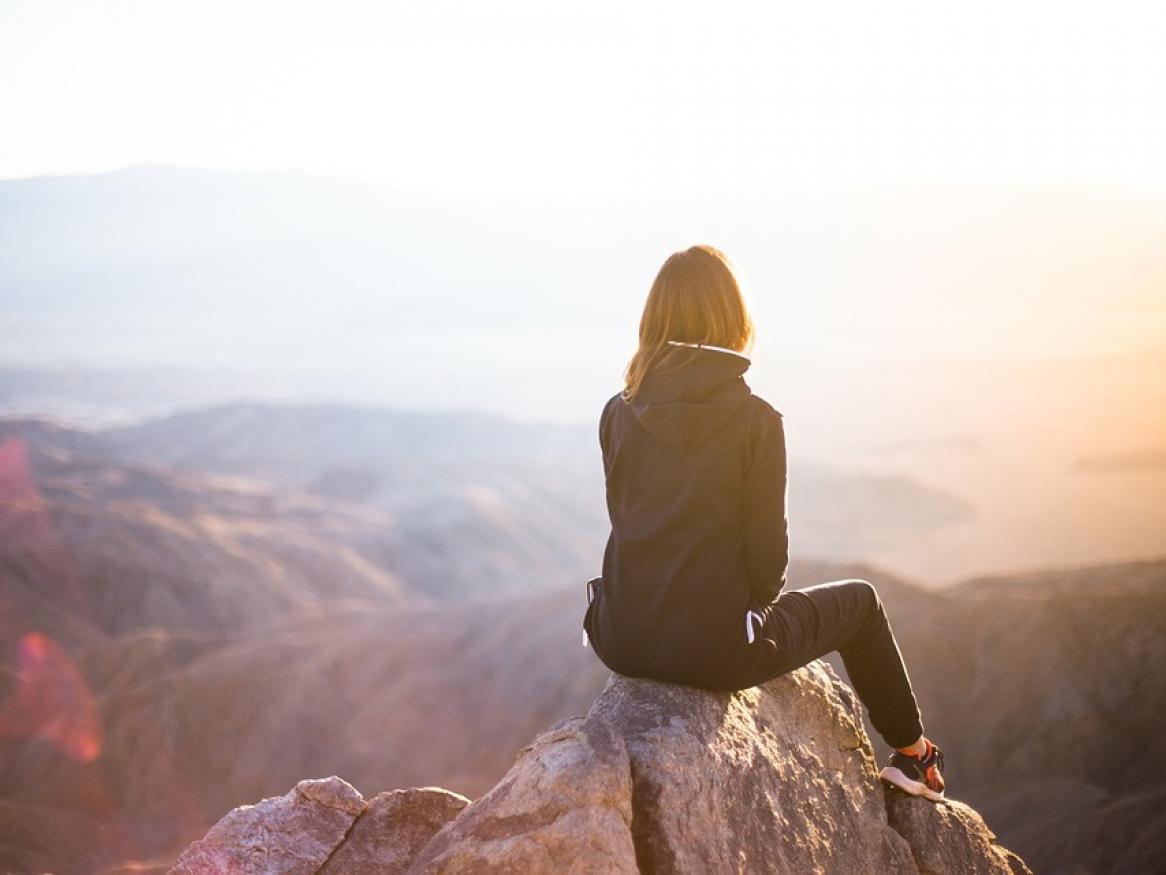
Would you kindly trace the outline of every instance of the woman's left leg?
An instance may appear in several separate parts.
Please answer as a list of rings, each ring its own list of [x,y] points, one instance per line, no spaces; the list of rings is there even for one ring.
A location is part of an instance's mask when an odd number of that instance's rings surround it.
[[[845,579],[821,584],[801,590],[783,591],[770,607],[760,631],[761,636],[775,640],[777,663],[765,665],[759,683],[800,667],[835,650],[840,653],[855,692],[868,709],[872,725],[892,748],[905,748],[915,743],[923,733],[920,711],[901,655],[880,598],[872,584],[862,579]]]

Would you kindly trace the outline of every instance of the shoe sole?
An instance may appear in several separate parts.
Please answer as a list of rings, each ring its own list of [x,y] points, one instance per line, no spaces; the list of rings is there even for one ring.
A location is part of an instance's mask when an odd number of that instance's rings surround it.
[[[934,791],[925,784],[911,779],[897,768],[888,766],[883,768],[879,775],[881,779],[893,785],[897,788],[910,795],[923,797],[933,801],[945,801],[944,793]]]

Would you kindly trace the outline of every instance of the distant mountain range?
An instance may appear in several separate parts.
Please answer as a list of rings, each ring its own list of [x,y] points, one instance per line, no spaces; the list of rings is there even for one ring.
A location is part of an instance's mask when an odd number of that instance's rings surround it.
[[[144,484],[134,508],[104,524],[122,526],[149,500],[152,520],[174,514],[172,493],[201,490],[211,508],[236,515],[248,503],[269,508],[280,526],[301,517],[305,530],[327,530],[326,539],[301,538],[300,550],[313,550],[320,569],[332,568],[338,543],[348,546],[351,561],[368,563],[361,573],[387,574],[414,593],[459,599],[499,591],[544,590],[591,577],[600,562],[609,529],[598,440],[592,427],[522,424],[483,413],[424,413],[339,405],[287,406],[243,402],[192,411],[138,424],[85,432],[38,420],[0,419],[0,440],[19,441],[50,488],[59,482],[62,501],[68,501],[78,480],[98,484],[85,493],[89,500],[102,485],[136,478]],[[903,478],[837,472],[823,465],[791,464],[791,492],[797,496],[799,547],[807,555],[860,555],[871,544],[902,542],[920,533],[968,520],[972,513],[962,500]],[[124,491],[99,494],[103,511]],[[198,556],[190,573],[197,577],[208,571]],[[160,562],[176,574],[183,566],[167,559]],[[332,514],[327,526],[310,516]],[[194,500],[186,497],[179,516]]]

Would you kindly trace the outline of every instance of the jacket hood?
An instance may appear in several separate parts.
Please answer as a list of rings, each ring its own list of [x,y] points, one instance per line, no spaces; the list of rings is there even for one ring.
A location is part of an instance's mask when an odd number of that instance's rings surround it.
[[[632,412],[645,429],[663,443],[684,452],[694,449],[708,440],[740,407],[753,394],[742,376],[752,363],[745,355],[718,347],[687,344],[673,344],[688,346],[691,352],[684,362],[665,372],[649,370],[630,405]]]

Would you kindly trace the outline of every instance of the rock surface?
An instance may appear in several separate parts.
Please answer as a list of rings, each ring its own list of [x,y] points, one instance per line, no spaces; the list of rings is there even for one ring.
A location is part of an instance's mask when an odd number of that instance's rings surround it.
[[[434,837],[414,862],[410,873],[501,871],[581,873],[637,873],[636,854],[632,833],[634,788],[631,762],[625,742],[610,723],[573,717],[560,721],[517,753],[514,765],[501,781]]]
[[[231,811],[210,830],[206,837],[194,843],[180,856],[171,872],[180,875],[209,872],[258,873],[277,872],[289,875],[311,875],[320,869],[333,851],[344,839],[354,821],[364,808],[364,800],[356,789],[340,779],[334,778],[304,780],[282,797],[273,797],[252,805],[241,806]]]
[[[355,788],[335,775],[324,779],[304,779],[283,797],[274,797],[233,809],[200,840],[186,848],[169,871],[173,875],[194,875],[198,873],[229,873],[233,875],[302,875],[373,872],[389,875],[406,872],[416,854],[440,828],[453,819],[469,804],[468,798],[442,788],[428,787],[384,792],[366,801]]]
[[[405,872],[416,855],[435,833],[458,815],[469,803],[468,798],[441,788],[427,787],[383,792],[374,797],[355,821],[349,834],[320,870],[321,875],[338,875],[356,872],[375,872],[386,875]]]
[[[1019,857],[1002,847],[977,813],[959,802],[932,803],[885,788],[878,780],[875,760],[855,696],[826,663],[818,661],[760,686],[730,694],[613,674],[587,714],[561,720],[516,753],[512,767],[496,786],[474,802],[434,787],[383,793],[367,803],[340,778],[301,783],[286,796],[235,809],[181,856],[172,873],[408,872],[412,875],[493,871],[568,873],[705,872],[1031,873]]]
[[[625,739],[632,760],[634,781],[632,832],[641,869],[657,872],[911,871],[911,850],[888,825],[869,749],[851,691],[819,663],[759,686],[732,695],[695,691],[685,686],[613,676],[587,718],[612,724]]]
[[[936,873],[963,872],[973,875],[984,873],[1028,873],[1029,869],[1019,856],[996,843],[996,837],[976,811],[955,799],[939,805],[921,805],[919,801],[888,787],[885,791],[888,819],[892,827],[908,840],[921,875]],[[935,836],[941,836],[943,841],[935,841]]]

